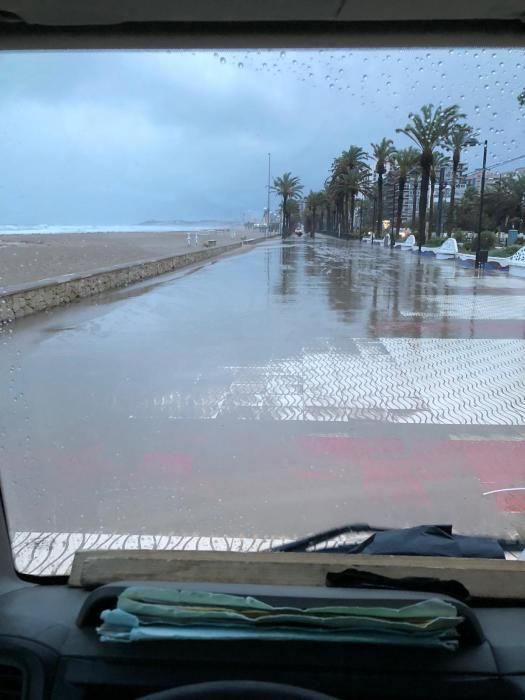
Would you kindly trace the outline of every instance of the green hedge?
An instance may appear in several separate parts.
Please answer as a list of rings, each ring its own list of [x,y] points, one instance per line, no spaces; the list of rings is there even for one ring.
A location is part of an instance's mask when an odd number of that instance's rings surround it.
[[[489,253],[490,256],[499,257],[510,257],[519,250],[523,246],[519,245],[513,245],[503,248],[495,248],[490,250]]]
[[[425,243],[425,246],[430,247],[438,247],[442,245],[447,239],[445,238],[433,238],[431,239]]]
[[[497,240],[497,237],[495,233],[491,231],[483,231],[481,234],[481,249],[489,249],[489,250],[494,248]],[[476,235],[471,242],[466,242],[464,246],[465,250],[476,251],[477,249],[477,244],[478,236]]]

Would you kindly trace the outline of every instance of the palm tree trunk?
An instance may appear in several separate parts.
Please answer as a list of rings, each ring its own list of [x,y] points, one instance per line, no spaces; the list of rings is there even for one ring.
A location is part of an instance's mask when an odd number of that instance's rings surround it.
[[[430,198],[428,224],[428,239],[432,238],[433,217],[434,205],[434,197],[436,180],[435,176],[431,176],[430,185]]]
[[[395,234],[395,238],[399,237],[400,230],[401,226],[402,213],[404,201],[404,193],[406,181],[405,177],[400,177],[399,182],[398,200],[397,207],[396,227]]]
[[[287,195],[283,195],[283,202],[282,206],[283,210],[282,221],[282,238],[286,237],[287,221]]]
[[[353,234],[354,232],[354,225],[355,207],[356,193],[352,190],[350,197],[351,197],[350,202],[350,233]]]
[[[416,225],[416,217],[417,201],[418,185],[419,183],[418,176],[415,176],[413,182],[413,193],[412,214],[412,218],[411,225],[412,233],[414,232]]]
[[[312,232],[311,230],[312,235],[315,234],[316,228],[316,206],[312,207]]]
[[[454,153],[453,158],[453,163],[452,176],[450,198],[449,209],[449,213],[448,230],[452,233],[454,229],[455,223],[455,199],[457,178],[457,174],[459,166],[459,161],[460,157],[459,154]]]
[[[374,197],[373,204],[373,208],[372,223],[371,227],[372,231],[372,241],[373,243],[374,235],[374,231],[376,224],[377,219],[376,215],[377,211],[377,197]]]
[[[383,216],[383,177],[381,173],[379,173],[377,182],[378,198],[377,222],[376,227],[376,232],[377,238],[381,236]]]
[[[431,165],[432,165],[431,158],[422,160],[421,169],[421,182],[419,202],[419,212],[418,235],[417,239],[419,252],[420,251],[425,242],[425,231],[426,215]]]

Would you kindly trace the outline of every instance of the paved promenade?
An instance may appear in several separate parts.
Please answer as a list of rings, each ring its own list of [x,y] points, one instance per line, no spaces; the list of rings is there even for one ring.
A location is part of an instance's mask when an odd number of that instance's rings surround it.
[[[381,527],[450,522],[461,532],[525,537],[525,344],[525,283],[502,273],[484,274],[413,254],[320,238],[309,240],[271,240],[243,253],[17,321],[0,346],[0,371],[5,379],[7,409],[1,417],[2,477],[19,566],[34,573],[67,571],[76,547],[151,547],[255,550],[275,541],[343,523],[364,521]]]

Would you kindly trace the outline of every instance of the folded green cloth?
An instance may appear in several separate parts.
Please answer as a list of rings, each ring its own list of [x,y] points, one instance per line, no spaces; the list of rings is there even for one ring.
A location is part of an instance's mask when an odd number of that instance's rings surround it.
[[[206,592],[146,587],[132,587],[125,590],[119,597],[117,610],[102,612],[103,625],[98,629],[102,641],[132,641],[142,639],[206,638],[221,639],[258,638],[275,639],[316,639],[328,641],[337,641],[440,646],[453,649],[458,645],[457,627],[462,620],[454,606],[439,599],[431,599],[400,608],[352,606],[328,606],[307,608],[275,607],[255,598]]]

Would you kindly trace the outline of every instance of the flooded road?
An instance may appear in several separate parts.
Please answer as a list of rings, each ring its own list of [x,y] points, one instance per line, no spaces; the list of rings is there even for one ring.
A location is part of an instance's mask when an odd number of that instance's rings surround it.
[[[21,552],[30,542],[46,549],[47,555],[34,564],[34,547],[20,565],[36,573],[48,571],[50,544],[60,546],[54,559],[63,567],[72,546],[103,546],[104,542],[141,546],[139,536],[154,538],[157,547],[178,538],[226,538],[228,542],[289,537],[339,524],[359,521],[388,527],[448,521],[464,532],[524,535],[525,490],[525,469],[525,283],[504,273],[482,274],[425,256],[320,237],[313,240],[272,241],[208,264],[17,321],[0,334],[0,371],[6,388],[0,420],[1,475],[14,542]]]

